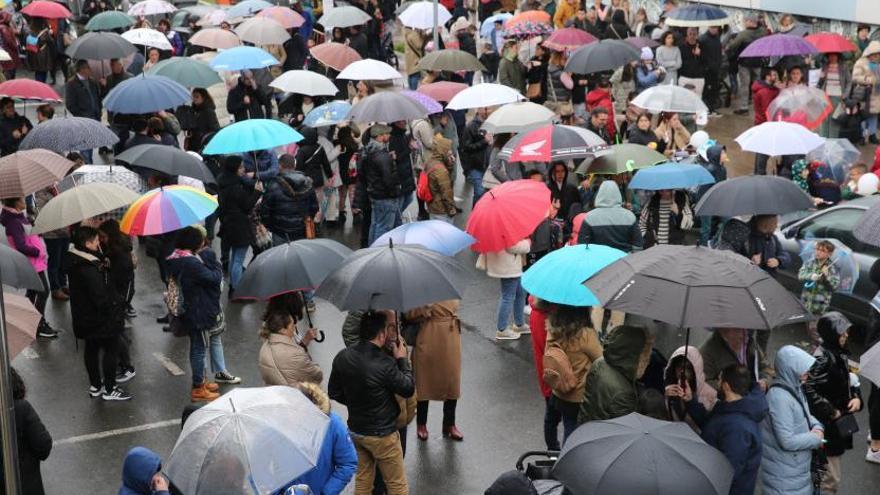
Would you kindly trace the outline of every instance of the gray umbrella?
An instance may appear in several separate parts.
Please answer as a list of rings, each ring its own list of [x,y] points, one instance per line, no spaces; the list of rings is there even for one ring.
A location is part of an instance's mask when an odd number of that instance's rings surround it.
[[[19,150],[42,148],[62,154],[71,151],[87,150],[116,144],[119,140],[118,136],[100,122],[92,119],[80,117],[60,117],[46,121],[35,126],[25,137],[19,146]]]
[[[620,494],[634,495],[725,494],[729,492],[734,473],[731,464],[721,452],[704,442],[686,423],[662,421],[634,413],[607,421],[591,421],[577,428],[567,440],[559,458],[553,468],[553,476],[564,484],[568,490],[579,495]]]
[[[777,215],[814,208],[813,200],[791,180],[776,176],[752,175],[734,178],[717,183],[702,196],[695,209],[697,215],[729,217],[741,215]]]
[[[640,51],[625,41],[615,40],[602,40],[598,42],[591,43],[573,52],[564,67],[564,71],[579,74],[588,74],[607,71],[612,71],[633,61],[639,60]]]
[[[25,255],[5,244],[0,244],[0,284],[5,285],[32,290],[43,291],[43,286],[41,281],[33,267]]]
[[[83,59],[98,60],[118,58],[122,58],[137,51],[137,48],[130,42],[118,34],[109,32],[90,32],[75,39],[66,50],[65,54],[74,59]]]
[[[812,320],[810,314],[796,298],[768,274],[743,257],[731,252],[695,246],[659,245],[644,251],[632,254],[610,265],[586,281],[584,285],[595,294],[604,307],[662,321],[681,328],[724,328],[771,329],[779,326]]]
[[[180,175],[193,178],[208,184],[216,184],[215,176],[200,159],[176,147],[159,144],[145,144],[135,146],[116,156],[116,160],[130,165],[134,167],[158,171],[170,175]]]
[[[434,71],[473,71],[486,70],[482,63],[473,55],[464,51],[453,49],[446,49],[433,52],[427,54],[419,61],[418,66],[419,70]]]
[[[853,232],[854,237],[858,240],[873,246],[880,246],[880,203],[877,203],[866,211],[861,217],[854,227]]]
[[[326,277],[315,294],[329,301],[341,310],[387,309],[397,311],[405,311],[436,302],[452,299],[461,299],[467,284],[467,270],[454,259],[424,248],[412,245],[390,246],[359,249]]]
[[[426,117],[429,112],[420,104],[412,99],[393,91],[381,91],[365,98],[353,106],[349,115],[349,119],[357,123],[380,122],[389,123],[404,120],[412,120]]]

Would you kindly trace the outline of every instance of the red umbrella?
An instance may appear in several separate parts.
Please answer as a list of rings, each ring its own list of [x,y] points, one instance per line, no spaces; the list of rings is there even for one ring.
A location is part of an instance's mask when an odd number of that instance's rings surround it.
[[[421,85],[417,88],[417,91],[431,97],[435,100],[441,102],[449,102],[454,96],[468,87],[466,84],[446,81],[442,81],[433,83]]]
[[[333,42],[317,44],[310,49],[311,55],[321,63],[338,71],[342,71],[350,64],[361,59],[360,55],[353,49],[340,43]]]
[[[820,53],[843,53],[855,51],[857,50],[856,46],[847,38],[839,34],[831,32],[821,32],[806,36],[805,39],[810,43],[817,48]]]
[[[466,231],[478,240],[471,247],[474,251],[483,253],[504,250],[531,235],[534,230],[548,215],[551,199],[550,191],[544,183],[531,180],[517,180],[504,183],[487,191],[474,207],[468,220]]]
[[[547,40],[543,42],[543,46],[556,51],[572,51],[584,45],[597,41],[597,38],[585,31],[575,28],[563,28],[554,32]]]
[[[37,0],[29,4],[21,10],[21,13],[33,17],[52,19],[68,18],[72,17],[71,12],[64,6],[55,2],[44,0]]]
[[[24,100],[32,100],[58,102],[63,101],[58,94],[51,86],[34,80],[24,79],[13,79],[0,84],[0,97],[9,97]]]

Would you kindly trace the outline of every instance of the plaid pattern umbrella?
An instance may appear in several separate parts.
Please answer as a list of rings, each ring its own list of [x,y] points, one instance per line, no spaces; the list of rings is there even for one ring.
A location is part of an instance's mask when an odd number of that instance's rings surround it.
[[[36,331],[42,317],[40,313],[25,296],[17,294],[4,294],[4,305],[6,321],[6,335],[9,357],[13,359],[36,338]]]
[[[0,158],[0,198],[13,198],[26,196],[51,185],[58,181],[74,164],[69,160],[57,154],[47,150],[38,149],[21,151]]]
[[[92,119],[80,117],[58,117],[36,125],[20,143],[19,150],[27,150],[40,148],[60,153],[93,149],[116,144],[119,140],[118,136],[100,122]]]

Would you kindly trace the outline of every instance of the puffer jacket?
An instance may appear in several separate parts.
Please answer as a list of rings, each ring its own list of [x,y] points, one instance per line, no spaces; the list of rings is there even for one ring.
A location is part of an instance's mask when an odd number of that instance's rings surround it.
[[[221,225],[218,235],[231,247],[250,246],[254,241],[254,232],[252,223],[249,216],[260,197],[260,192],[246,188],[241,177],[225,173],[221,173],[217,178],[217,183],[219,191],[218,200],[219,204],[218,213]]]
[[[606,180],[600,186],[595,199],[595,208],[587,213],[584,217],[577,240],[578,244],[601,244],[627,252],[641,249],[643,242],[642,235],[635,215],[627,209],[622,207],[622,198],[619,188],[614,181]]]
[[[184,313],[181,319],[183,323],[191,332],[209,329],[216,324],[218,315],[221,311],[220,302],[221,284],[223,276],[223,271],[214,251],[210,249],[204,249],[196,255],[189,255],[177,256],[178,250],[166,259],[168,275],[174,278],[179,285],[183,296]]]
[[[263,343],[259,353],[259,364],[260,374],[265,385],[282,385],[295,386],[301,382],[309,382],[321,385],[323,374],[319,366],[312,361],[306,349],[299,345],[289,336],[278,334],[271,334]]]
[[[514,278],[522,276],[523,256],[529,253],[531,249],[531,242],[528,238],[522,240],[510,247],[504,250],[484,253],[479,256],[477,262],[477,268],[486,270],[488,276],[494,278]]]
[[[113,337],[124,329],[123,304],[110,279],[109,268],[102,253],[76,249],[72,245],[64,261],[64,269],[68,276],[71,306],[71,318],[75,337],[84,339]]]
[[[602,345],[595,330],[589,327],[579,328],[573,338],[563,339],[561,333],[563,329],[552,325],[553,317],[546,319],[547,340],[545,348],[558,347],[565,353],[571,365],[573,373],[577,380],[576,386],[571,390],[564,393],[558,390],[553,390],[553,395],[566,402],[578,404],[582,402],[584,397],[584,387],[587,376],[593,363],[601,357],[603,353]]]
[[[364,155],[361,172],[369,198],[373,200],[400,198],[401,194],[401,185],[397,168],[390,153],[385,145],[372,139],[364,149]]]
[[[305,238],[306,234],[305,221],[306,217],[314,217],[319,210],[317,197],[312,187],[312,180],[302,173],[294,171],[285,171],[278,175],[273,181],[269,182],[261,202],[259,210],[261,221],[270,232],[285,239],[289,242]]]
[[[777,87],[770,85],[762,80],[757,80],[753,82],[751,89],[754,108],[755,113],[754,118],[754,125],[759,125],[767,121],[767,112],[770,104],[778,95],[780,91]]]
[[[296,161],[298,169],[312,180],[312,185],[316,188],[324,187],[325,179],[332,176],[332,170],[323,149],[318,142],[318,138],[317,129],[306,126],[303,126],[300,131],[304,139],[298,143],[298,148],[296,156]]]
[[[468,122],[464,130],[463,137],[461,141],[461,159],[463,172],[466,174],[473,169],[484,173],[487,161],[487,151],[489,144],[485,138],[485,132],[481,128],[483,121],[476,116]]]
[[[555,102],[568,102],[571,98],[571,91],[562,83],[563,67],[552,64],[548,64],[547,71],[548,84],[547,85],[547,100]]]
[[[427,174],[428,184],[431,194],[431,201],[425,205],[428,211],[433,214],[453,216],[457,213],[454,200],[451,177],[448,169],[450,166],[448,162],[451,150],[452,142],[438,134],[434,138],[434,145],[431,158],[425,168]]]
[[[142,447],[135,447],[128,452],[124,461],[122,474],[123,486],[118,490],[118,495],[168,495],[169,491],[153,491],[152,486],[152,479],[155,474],[161,470],[161,459],[157,454],[149,449]]]
[[[867,57],[863,56],[854,63],[851,81],[855,84],[866,85],[872,88],[880,82],[876,70],[872,68],[872,64]],[[872,114],[880,113],[880,92],[876,91],[870,91],[869,108],[869,112]],[[872,48],[869,45],[868,49]]]

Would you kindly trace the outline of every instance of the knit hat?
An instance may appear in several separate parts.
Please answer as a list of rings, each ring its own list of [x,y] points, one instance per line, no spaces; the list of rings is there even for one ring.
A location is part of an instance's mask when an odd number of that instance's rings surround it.
[[[391,134],[391,127],[385,124],[377,123],[372,126],[370,131],[371,137],[377,137],[382,135]]]
[[[654,54],[650,47],[644,46],[646,47],[642,47],[641,52],[640,59],[643,60],[649,61],[654,59]]]

